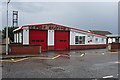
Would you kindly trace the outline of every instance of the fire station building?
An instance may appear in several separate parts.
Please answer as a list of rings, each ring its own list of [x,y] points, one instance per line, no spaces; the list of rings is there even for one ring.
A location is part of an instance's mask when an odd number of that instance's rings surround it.
[[[106,38],[108,37],[101,35],[95,34],[89,31],[81,30],[77,29],[62,25],[50,23],[46,24],[42,24],[28,25],[23,26],[18,28],[14,30],[14,43],[18,43],[24,45],[36,44],[40,44],[42,47],[42,51],[57,50],[63,50],[80,49],[88,49],[101,48],[105,48],[106,46]]]

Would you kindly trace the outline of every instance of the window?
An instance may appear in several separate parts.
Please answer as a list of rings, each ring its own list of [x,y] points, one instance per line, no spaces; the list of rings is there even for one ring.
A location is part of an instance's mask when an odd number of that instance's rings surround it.
[[[116,42],[115,38],[112,38],[112,42]]]
[[[40,42],[40,40],[36,40],[36,42]]]
[[[67,40],[56,40],[56,42],[67,42]]]
[[[75,44],[85,44],[85,36],[75,36]]]
[[[32,40],[32,42],[35,42],[35,40]]]
[[[44,40],[32,40],[32,42],[44,42]]]
[[[63,40],[60,40],[60,42],[63,42]]]
[[[108,38],[108,43],[112,43],[112,39],[110,38]]]
[[[41,40],[41,42],[44,42],[44,40]]]
[[[98,42],[98,38],[96,38],[95,41]]]
[[[75,44],[79,44],[78,43],[79,39],[78,41],[78,36],[75,36]]]
[[[64,42],[67,42],[67,40],[64,40]]]
[[[102,37],[101,42],[104,42],[104,38],[103,39]]]

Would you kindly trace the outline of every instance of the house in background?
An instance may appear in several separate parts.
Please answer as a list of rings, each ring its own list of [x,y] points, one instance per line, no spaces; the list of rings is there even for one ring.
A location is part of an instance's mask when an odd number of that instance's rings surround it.
[[[107,37],[107,41],[108,45],[110,43],[120,43],[120,35],[106,35]]]
[[[114,49],[117,49],[118,52],[120,48],[120,35],[107,35],[107,40],[108,50],[112,51],[113,50],[114,52]]]

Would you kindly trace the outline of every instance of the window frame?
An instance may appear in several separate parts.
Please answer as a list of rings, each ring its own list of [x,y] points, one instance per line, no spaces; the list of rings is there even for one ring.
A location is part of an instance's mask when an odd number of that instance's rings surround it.
[[[75,36],[75,44],[85,44],[85,36]]]

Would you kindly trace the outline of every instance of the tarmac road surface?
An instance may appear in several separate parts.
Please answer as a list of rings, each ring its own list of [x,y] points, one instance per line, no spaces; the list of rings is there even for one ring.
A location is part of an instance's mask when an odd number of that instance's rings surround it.
[[[52,55],[58,55],[53,58],[55,59],[49,58],[51,59],[42,59],[39,57],[35,57],[29,58],[25,60],[17,62],[2,62],[2,77],[5,78],[118,78],[118,63],[119,65],[118,56],[118,52],[109,52],[105,49],[96,49],[92,50],[77,50],[65,51],[47,52],[43,54]]]

